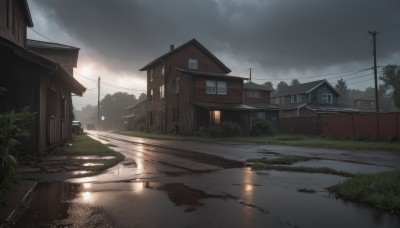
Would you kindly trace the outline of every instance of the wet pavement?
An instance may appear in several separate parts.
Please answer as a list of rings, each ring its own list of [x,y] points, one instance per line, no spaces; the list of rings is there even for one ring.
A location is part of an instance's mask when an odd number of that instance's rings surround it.
[[[333,175],[299,173],[272,171],[252,171],[242,163],[248,158],[257,158],[293,154],[313,158],[295,165],[318,167],[333,167],[339,170],[354,172],[377,172],[399,168],[400,164],[400,154],[385,152],[376,160],[377,152],[367,152],[315,149],[290,147],[266,146],[254,144],[208,143],[161,141],[135,138],[104,133],[90,132],[92,137],[101,141],[127,157],[124,161],[98,176],[72,179],[62,182],[55,181],[39,183],[30,195],[25,207],[21,207],[13,220],[12,226],[19,227],[208,227],[400,227],[400,216],[337,199],[325,189],[347,179]],[[311,194],[297,191],[303,188],[316,190]]]

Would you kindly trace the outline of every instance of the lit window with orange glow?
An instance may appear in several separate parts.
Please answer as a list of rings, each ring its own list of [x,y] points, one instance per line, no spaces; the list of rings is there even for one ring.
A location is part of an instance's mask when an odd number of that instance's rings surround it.
[[[212,125],[219,125],[221,121],[221,112],[218,110],[213,110],[215,111],[211,111],[211,117]]]

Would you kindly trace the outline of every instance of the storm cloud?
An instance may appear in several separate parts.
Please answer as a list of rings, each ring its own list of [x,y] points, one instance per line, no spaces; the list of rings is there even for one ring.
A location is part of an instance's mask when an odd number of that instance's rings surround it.
[[[256,0],[252,1],[238,0],[204,0],[200,1],[178,0],[120,0],[116,1],[104,0],[30,0],[34,7],[33,18],[35,23],[35,14],[47,19],[47,24],[56,25],[57,29],[47,30],[49,37],[56,37],[60,30],[83,49],[91,50],[91,54],[108,69],[113,72],[141,74],[137,70],[152,60],[168,51],[170,43],[179,46],[194,37],[225,63],[236,75],[247,74],[249,67],[255,67],[259,78],[280,78],[285,79],[285,75],[300,75],[312,72],[324,72],[330,69],[344,70],[372,67],[372,52],[371,37],[366,31],[373,30],[378,31],[378,56],[380,64],[400,63],[400,1],[396,0],[332,0],[328,1],[314,0]]]

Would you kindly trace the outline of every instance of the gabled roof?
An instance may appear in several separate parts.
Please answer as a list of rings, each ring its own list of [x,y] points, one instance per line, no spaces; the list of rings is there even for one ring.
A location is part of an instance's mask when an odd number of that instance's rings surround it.
[[[70,86],[72,92],[80,96],[86,91],[86,88],[82,85],[71,75],[58,63],[51,60],[35,53],[25,49],[15,44],[4,38],[0,38],[0,45],[2,45],[13,50],[14,55],[27,60],[36,64],[41,67],[43,67],[51,72],[51,75],[54,75],[64,82]]]
[[[224,69],[226,73],[230,73],[232,71],[225,65],[215,56],[201,44],[195,39],[193,39],[189,41],[171,51],[157,58],[146,65],[140,69],[140,71],[144,71],[154,64],[178,52],[187,46],[192,44],[198,47],[199,48],[214,60],[220,67]]]
[[[267,91],[271,91],[273,90],[269,89],[266,87],[262,85],[257,84],[252,82],[246,82],[248,83],[244,83],[244,89],[247,90],[254,90]]]
[[[306,83],[304,83],[292,86],[285,87],[281,89],[276,91],[271,97],[280,97],[289,95],[300,94],[305,94],[309,93],[320,86],[325,83],[334,91],[337,93],[337,92],[334,88],[328,81],[324,80],[317,80],[319,81],[314,81]]]
[[[248,79],[243,77],[237,76],[233,76],[225,74],[213,73],[208,72],[204,72],[193,70],[188,70],[175,67],[175,69],[181,72],[187,73],[196,76],[201,76],[212,77],[232,79],[237,79],[246,80]]]
[[[80,48],[75,47],[62,44],[49,42],[35,40],[27,39],[27,47],[38,48],[44,48],[57,49],[74,50],[80,50]]]

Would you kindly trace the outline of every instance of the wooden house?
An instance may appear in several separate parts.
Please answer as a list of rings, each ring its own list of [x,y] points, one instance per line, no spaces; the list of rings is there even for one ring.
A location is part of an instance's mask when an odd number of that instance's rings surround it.
[[[232,71],[208,50],[196,40],[193,39],[175,49],[173,45],[170,46],[170,51],[152,61],[141,69],[141,71],[147,71],[148,107],[147,109],[148,131],[153,132],[178,132],[182,134],[191,134],[203,127],[218,125],[226,121],[237,122],[243,128],[249,129],[251,126],[251,113],[260,109],[245,104],[243,95],[245,78],[236,76],[228,75]]]
[[[352,113],[358,113],[360,110],[338,105],[338,99],[340,95],[328,81],[324,80],[319,80],[306,83],[285,87],[274,92],[271,97],[272,104],[276,105],[279,109],[279,117],[286,117],[315,116],[323,114]]]
[[[19,111],[24,107],[28,106],[32,112],[36,112],[37,116],[29,127],[31,134],[30,138],[22,141],[22,146],[21,150],[25,152],[42,152],[62,143],[71,137],[72,107],[71,93],[82,96],[85,89],[61,64],[52,59],[33,52],[26,48],[26,28],[33,26],[28,6],[26,0],[0,0],[0,87],[4,87],[8,90],[5,95],[0,97],[0,112],[3,113],[12,110]],[[76,62],[77,55],[71,61]]]

